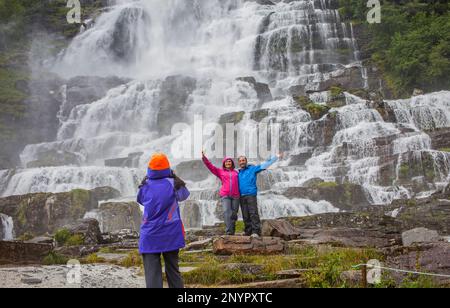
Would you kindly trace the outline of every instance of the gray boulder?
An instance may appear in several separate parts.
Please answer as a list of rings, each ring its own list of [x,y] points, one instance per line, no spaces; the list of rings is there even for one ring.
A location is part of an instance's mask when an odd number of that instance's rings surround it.
[[[416,228],[402,233],[402,242],[404,246],[412,246],[415,244],[438,242],[440,239],[440,237],[437,231],[431,230],[424,228]]]

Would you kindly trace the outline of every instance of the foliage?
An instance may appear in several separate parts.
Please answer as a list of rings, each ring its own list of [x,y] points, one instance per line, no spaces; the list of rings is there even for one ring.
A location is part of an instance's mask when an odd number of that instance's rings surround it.
[[[43,264],[46,265],[66,265],[69,259],[66,257],[58,254],[54,252],[50,252],[43,260]]]
[[[138,250],[134,250],[128,254],[124,260],[122,260],[120,265],[124,267],[140,267],[143,265],[143,261],[142,257],[139,253]]]
[[[447,76],[450,72],[450,13],[447,1],[438,0],[434,1],[419,0],[415,1],[399,0],[386,0],[382,2],[381,23],[369,25],[366,21],[366,15],[369,10],[366,6],[366,2],[357,0],[340,0],[340,11],[343,17],[363,26],[364,31],[370,38],[366,52],[372,55],[372,60],[381,68],[384,73],[389,85],[397,96],[409,96],[414,88],[419,88],[434,91],[450,88],[450,80]]]

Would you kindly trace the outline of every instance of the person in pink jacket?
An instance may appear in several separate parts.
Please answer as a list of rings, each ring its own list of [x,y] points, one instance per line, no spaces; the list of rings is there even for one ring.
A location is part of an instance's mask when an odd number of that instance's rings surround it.
[[[220,195],[224,212],[224,219],[226,227],[226,235],[235,235],[236,223],[238,219],[238,214],[240,201],[239,182],[239,174],[235,167],[233,159],[228,157],[223,160],[222,169],[215,166],[209,161],[204,152],[202,152],[202,159],[207,168],[216,176],[221,180],[222,184],[220,191]]]

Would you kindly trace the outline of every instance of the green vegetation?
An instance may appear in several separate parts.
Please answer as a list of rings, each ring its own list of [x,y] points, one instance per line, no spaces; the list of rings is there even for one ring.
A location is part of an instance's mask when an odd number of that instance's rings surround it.
[[[70,214],[72,218],[82,218],[82,217],[86,211],[86,208],[90,202],[91,198],[91,192],[86,190],[80,189],[75,189],[75,190],[70,191],[72,204],[70,210]]]
[[[400,96],[409,96],[414,88],[419,88],[434,91],[450,88],[450,80],[448,76],[450,72],[450,12],[448,2],[444,0],[429,1],[425,0],[382,0],[381,24],[368,24],[366,18],[369,10],[366,6],[366,1],[354,0],[340,0],[340,12],[344,19],[351,21],[362,27],[363,32],[368,38],[367,46],[362,46],[365,52],[372,55],[371,59],[384,73],[385,78],[395,95]]]
[[[60,255],[54,252],[50,252],[43,260],[43,264],[46,265],[66,265],[69,260],[67,257]]]
[[[330,108],[327,106],[313,103],[309,103],[305,108],[306,111],[312,115],[310,116],[314,119],[312,120],[317,120],[321,118],[328,112]]]
[[[142,267],[143,265],[143,263],[142,256],[140,255],[138,250],[133,250],[132,252],[128,253],[128,254],[124,260],[122,261],[120,265],[124,267]]]
[[[382,259],[381,255],[373,250],[337,248],[325,246],[321,247],[307,246],[291,248],[286,255],[274,255],[270,256],[250,255],[235,255],[228,257],[219,257],[211,254],[207,255],[200,255],[195,263],[200,264],[196,270],[183,274],[186,283],[192,285],[206,286],[210,287],[224,285],[248,283],[258,281],[269,281],[281,278],[278,273],[285,270],[298,269],[303,269],[307,270],[301,276],[306,287],[341,287],[345,286],[340,278],[341,272],[351,270],[353,265],[358,264],[365,260],[374,259]],[[261,268],[261,270],[251,274],[247,272],[237,269],[232,266],[228,267],[227,264],[244,264],[253,265]],[[190,259],[192,262],[195,257],[191,256]]]
[[[56,242],[59,246],[78,246],[83,245],[84,241],[83,235],[77,234],[72,235],[69,230],[65,229],[62,229],[57,231],[54,237]]]
[[[19,241],[25,242],[30,240],[34,238],[34,235],[28,232],[25,233],[17,238],[18,242]]]
[[[86,257],[82,262],[82,263],[87,264],[94,264],[105,263],[106,261],[105,259],[100,257],[95,253],[93,253]]]
[[[450,154],[450,148],[442,148],[438,150],[444,152],[449,152]]]
[[[338,184],[335,182],[320,182],[322,183],[318,183],[317,186],[319,188],[333,188],[338,187]]]

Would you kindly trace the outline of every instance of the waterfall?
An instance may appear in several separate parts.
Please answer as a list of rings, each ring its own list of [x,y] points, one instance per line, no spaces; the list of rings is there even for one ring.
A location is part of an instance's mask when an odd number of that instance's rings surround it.
[[[21,169],[0,171],[0,194],[6,196],[38,192],[60,192],[78,188],[92,189],[101,186],[110,186],[119,190],[123,197],[133,200],[152,151],[168,152],[173,167],[199,158],[197,153],[190,157],[172,157],[171,148],[187,140],[186,136],[171,132],[172,125],[180,122],[192,125],[196,116],[202,116],[205,123],[219,123],[222,117],[238,120],[237,128],[245,132],[259,123],[274,123],[280,126],[280,148],[287,158],[260,175],[261,193],[259,200],[262,217],[298,216],[337,211],[332,203],[324,201],[315,202],[302,198],[287,198],[285,194],[289,188],[302,186],[311,179],[320,178],[325,181],[348,182],[361,185],[372,204],[386,204],[396,199],[429,193],[449,181],[449,154],[434,149],[430,132],[450,127],[450,92],[445,91],[384,103],[393,116],[388,120],[375,103],[348,93],[337,96],[327,90],[335,79],[350,78],[350,88],[368,88],[368,71],[362,66],[352,24],[341,21],[337,8],[338,0],[256,1],[232,0],[146,0],[126,1],[117,1],[92,20],[84,31],[75,37],[68,47],[53,60],[48,62],[52,71],[68,81],[61,87],[62,105],[57,116],[60,124],[55,139],[44,143],[27,145],[20,155]],[[192,193],[191,200],[197,201],[202,225],[211,225],[221,221],[217,209],[217,180],[211,176],[201,181],[185,178]],[[113,75],[126,78],[123,84],[110,88],[103,96],[84,103],[70,101],[71,86],[84,76],[108,77]],[[323,117],[314,120],[310,113],[299,107],[296,96],[306,96],[318,106],[333,106]],[[401,176],[423,181],[420,191],[415,191]],[[406,171],[405,164],[421,165]],[[261,87],[271,92],[263,98]]]
[[[14,226],[13,219],[10,217],[6,215],[0,213],[0,220],[3,232],[3,236],[2,240],[9,241],[13,240],[14,238]]]

